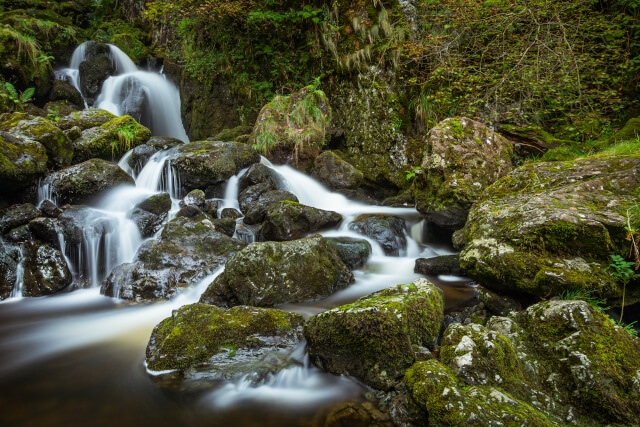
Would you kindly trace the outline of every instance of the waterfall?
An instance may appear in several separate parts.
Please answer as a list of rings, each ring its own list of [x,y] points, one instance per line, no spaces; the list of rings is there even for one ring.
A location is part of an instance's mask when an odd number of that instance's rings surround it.
[[[16,278],[13,289],[11,293],[10,297],[14,299],[18,299],[22,298],[23,294],[24,280],[24,257],[22,249],[19,245],[17,248],[19,254],[19,258],[16,269]]]

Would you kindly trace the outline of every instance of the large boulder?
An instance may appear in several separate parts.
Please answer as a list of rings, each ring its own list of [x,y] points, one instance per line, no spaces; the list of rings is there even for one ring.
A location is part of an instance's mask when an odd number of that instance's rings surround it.
[[[444,333],[439,361],[434,360],[416,363],[407,373],[405,381],[415,399],[428,414],[429,420],[435,424],[460,425],[489,425],[501,422],[510,425],[562,425],[570,423],[580,425],[636,425],[640,410],[640,340],[612,322],[607,316],[582,301],[549,301],[536,304],[521,312],[507,317],[493,317],[485,327],[477,324],[452,324]]]
[[[57,79],[53,82],[53,86],[49,95],[49,101],[55,102],[56,101],[66,101],[71,104],[78,107],[82,108],[84,105],[84,101],[80,92],[73,86],[69,83],[62,80]]]
[[[17,138],[6,132],[0,131],[0,179],[3,184],[0,190],[0,194],[7,195],[19,193],[28,187],[33,186],[37,183],[38,179],[44,176],[48,170],[47,165],[48,159],[46,150],[42,144],[34,141]]]
[[[239,178],[238,185],[238,192],[241,193],[249,187],[260,184],[267,183],[270,190],[283,189],[282,180],[278,174],[272,169],[261,163],[255,163],[249,167],[249,169]]]
[[[187,377],[207,377],[230,380],[248,374],[255,375],[257,366],[264,358],[293,347],[302,339],[302,327],[304,320],[300,314],[271,309],[238,306],[227,310],[204,304],[190,304],[182,307],[160,323],[154,328],[146,350],[146,358],[147,368],[153,371],[179,370]]]
[[[577,287],[589,290],[599,297],[614,300],[622,296],[622,285],[617,283],[608,270],[611,254],[627,254],[630,243],[626,240],[627,210],[636,205],[639,186],[640,157],[612,157],[608,158],[590,158],[568,162],[528,164],[520,167],[488,188],[472,209],[465,229],[453,235],[457,245],[465,245],[460,255],[461,266],[468,275],[488,288],[498,292],[525,293],[541,296],[558,295],[563,291]],[[640,288],[633,282],[626,290],[628,304],[640,298]]]
[[[52,191],[56,196],[59,204],[79,204],[88,203],[94,200],[106,192],[117,186],[124,185],[135,185],[133,178],[116,165],[101,159],[92,159],[87,161],[53,173],[46,178],[45,183],[51,185]]]
[[[179,173],[183,188],[186,192],[196,189],[205,189],[209,186],[226,180],[248,166],[259,161],[259,154],[248,145],[237,143],[202,141],[197,141],[181,145],[178,149],[172,164]]]
[[[405,285],[396,285],[362,298],[351,304],[340,306],[311,317],[305,325],[304,334],[307,341],[310,358],[315,365],[331,373],[355,376],[374,388],[388,390],[392,388],[413,363],[421,358],[430,356],[429,350],[435,349],[443,319],[444,299],[443,292],[425,279],[419,279],[413,283]]]
[[[107,160],[117,159],[132,148],[144,143],[151,137],[151,133],[149,129],[137,123],[132,117],[125,115],[126,116],[117,117],[98,127],[91,128],[83,131],[81,137],[73,142],[73,159],[75,163],[94,158],[101,158]]]
[[[115,268],[104,283],[101,290],[103,294],[142,303],[170,299],[186,287],[194,285],[224,265],[229,257],[246,246],[246,243],[228,236],[216,228],[210,217],[201,214],[192,218],[178,217],[166,223],[158,240],[154,240],[142,245],[133,263],[125,263]]]
[[[262,108],[259,114],[249,140],[263,154],[280,163],[288,162],[297,165],[299,160],[313,160],[318,156],[328,136],[327,132],[332,115],[332,111],[325,93],[313,86],[307,86],[298,92],[285,96],[277,96]]]
[[[343,219],[341,215],[336,212],[319,209],[304,205],[292,201],[286,200],[273,204],[266,212],[261,231],[263,237],[268,240],[284,241],[285,240],[294,240],[302,237],[309,233],[321,230],[321,229],[338,225]]]
[[[113,62],[107,53],[100,53],[96,55],[89,57],[79,65],[79,78],[81,91],[85,99],[90,106],[93,105],[102,88],[104,81],[109,77],[116,74],[116,70]]]
[[[445,255],[429,258],[418,258],[415,263],[414,272],[426,275],[438,276],[439,275],[461,275],[462,271],[460,267],[459,256],[457,255]]]
[[[60,168],[65,167],[71,164],[73,153],[71,142],[60,128],[50,121],[42,117],[31,116],[21,113],[3,114],[0,123],[0,130],[5,131],[22,140],[30,140],[38,142],[44,146],[47,152],[48,166],[51,168]]]
[[[416,180],[414,194],[417,209],[430,223],[450,233],[464,226],[470,206],[482,193],[485,188],[498,179],[506,175],[512,168],[511,158],[513,153],[512,143],[483,124],[470,119],[458,117],[444,120],[430,130],[425,155],[421,166],[422,172]]]
[[[139,173],[150,158],[157,152],[170,149],[179,145],[183,144],[183,141],[171,137],[157,136],[153,136],[144,144],[142,144],[135,147],[128,161],[128,165],[137,173]]]
[[[273,190],[262,192],[258,192],[258,197],[254,200],[247,197],[251,193],[250,189],[262,189],[261,185],[251,186],[250,188],[243,192],[242,205],[245,215],[243,219],[243,223],[250,225],[262,223],[264,221],[268,211],[273,207],[281,202],[287,201],[292,202],[298,202],[298,198],[294,194],[287,191],[277,190]]]
[[[70,285],[73,279],[72,275],[67,265],[64,255],[61,251],[49,244],[43,243],[36,240],[31,240],[22,245],[24,258],[23,293],[24,296],[35,297],[49,295],[60,291]]]
[[[94,127],[98,127],[116,118],[115,115],[105,110],[93,108],[89,108],[74,112],[62,118],[56,123],[59,128],[63,130],[68,130],[77,127],[81,130],[86,130]]]
[[[329,188],[336,191],[345,190],[355,190],[360,187],[364,179],[363,173],[331,151],[324,151],[315,160],[314,164],[311,170],[311,174]]]
[[[316,235],[311,237],[288,242],[271,242],[253,243],[229,259],[222,274],[218,276],[202,295],[200,302],[211,304],[223,307],[239,305],[249,305],[259,307],[268,307],[291,302],[299,302],[316,300],[328,296],[334,292],[344,288],[353,281],[353,275],[339,258],[334,248],[322,236]]]
[[[379,243],[386,254],[390,256],[399,256],[406,248],[407,240],[406,242],[405,229],[406,225],[404,219],[393,215],[385,214],[364,214],[355,218],[353,222],[349,225],[349,229],[371,238]]]

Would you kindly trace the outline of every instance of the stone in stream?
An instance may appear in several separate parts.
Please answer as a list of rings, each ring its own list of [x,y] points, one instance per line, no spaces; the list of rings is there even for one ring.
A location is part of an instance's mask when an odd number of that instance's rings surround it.
[[[171,199],[169,193],[160,193],[149,197],[136,205],[129,215],[131,219],[135,222],[143,238],[151,237],[161,228],[162,224],[166,219],[171,206]]]
[[[238,182],[238,192],[240,193],[249,187],[260,184],[267,183],[271,190],[279,189],[283,189],[283,185],[279,176],[274,170],[260,163],[255,163],[249,167],[246,173],[241,176]]]
[[[330,189],[337,191],[346,189],[355,190],[359,188],[364,180],[364,176],[360,171],[350,164],[343,160],[337,155],[330,151],[324,151],[317,157],[311,170],[311,174]]]
[[[584,301],[559,301],[538,302],[523,311],[504,317],[491,317],[486,327],[476,324],[451,324],[443,335],[439,359],[417,362],[406,374],[405,383],[414,399],[429,416],[430,423],[446,425],[460,425],[460,420],[465,420],[463,425],[564,425],[569,423],[579,425],[637,425],[640,408],[640,340],[612,322],[608,316],[594,309]]]
[[[62,290],[72,283],[73,278],[65,259],[61,251],[49,244],[40,242],[36,240],[31,240],[22,245],[24,258],[24,272],[23,277],[24,283],[23,296],[36,297],[53,294]]]
[[[29,203],[24,203],[26,204],[17,205],[10,208],[0,217],[0,234],[20,226],[27,224],[32,220],[41,215],[40,211],[33,205]]]
[[[609,272],[610,254],[626,254],[631,244],[627,240],[627,211],[637,204],[637,195],[640,188],[640,155],[629,156],[588,158],[566,162],[543,162],[521,166],[489,187],[473,206],[464,229],[454,234],[454,243],[464,247],[460,254],[460,263],[466,274],[490,290],[512,294],[523,293],[547,298],[575,288],[585,289],[613,304],[619,304],[624,289]],[[639,281],[631,281],[627,287],[625,303],[630,304],[640,299]]]
[[[203,214],[191,218],[178,217],[166,223],[159,239],[150,241],[141,246],[133,263],[125,263],[115,268],[104,283],[101,290],[103,294],[141,303],[170,299],[186,287],[194,285],[224,265],[229,257],[246,246],[244,242],[230,237],[217,229],[211,218]]]
[[[269,307],[290,302],[312,301],[328,296],[337,291],[344,288],[353,281],[353,275],[340,259],[335,250],[327,240],[317,234],[307,238],[286,242],[263,242],[251,244],[230,258],[223,273],[219,275],[201,296],[200,302],[225,307],[240,305],[249,305],[259,307]]]
[[[326,238],[333,246],[336,250],[341,260],[351,269],[355,269],[364,265],[371,255],[372,249],[368,241],[362,239],[358,239],[347,237],[340,237],[336,238]]]
[[[85,99],[89,105],[93,105],[95,100],[99,94],[105,80],[109,77],[116,74],[115,66],[110,57],[110,49],[106,44],[90,41],[88,46],[87,44],[85,60],[79,65],[79,78],[81,91]]]
[[[279,190],[270,190],[260,194],[257,199],[247,203],[247,202],[244,203],[245,213],[243,220],[245,224],[252,225],[262,223],[265,219],[268,210],[279,202],[285,201],[298,202],[298,198],[291,192]]]
[[[404,285],[396,285],[361,298],[353,303],[333,308],[310,318],[304,326],[304,335],[307,341],[310,358],[315,365],[328,372],[355,376],[366,384],[376,389],[389,390],[401,379],[407,369],[416,361],[426,357],[433,357],[429,350],[435,348],[443,320],[444,299],[443,292],[425,279],[419,279],[413,283]]]
[[[431,258],[420,258],[416,259],[414,272],[426,275],[438,276],[439,275],[453,275],[458,276],[462,275],[462,271],[460,267],[459,256],[457,255],[450,255],[438,256]]]
[[[194,206],[200,209],[200,210],[204,210],[205,206],[205,195],[202,190],[196,189],[188,193],[179,203],[180,207],[190,206]]]
[[[17,266],[18,262],[13,255],[13,251],[12,248],[0,241],[0,301],[8,298],[11,294],[15,284],[17,275]]]
[[[119,185],[135,185],[133,178],[116,165],[101,159],[92,159],[87,161],[53,173],[47,177],[45,182],[51,185],[52,191],[57,197],[59,204],[82,204],[97,200],[101,196],[108,191]]]
[[[28,188],[35,186],[40,178],[44,177],[48,169],[47,166],[48,159],[46,150],[44,146],[38,142],[32,140],[17,138],[6,132],[0,130],[0,180],[3,184],[0,190],[0,195],[7,195],[9,196],[18,195]]]
[[[349,225],[349,229],[357,232],[371,238],[379,243],[387,256],[399,256],[402,251],[406,250],[405,223],[404,219],[393,215],[385,214],[365,214],[355,218],[353,222]]]
[[[302,340],[302,327],[304,320],[300,314],[273,309],[238,306],[228,309],[223,309],[210,305],[197,303],[184,306],[174,312],[155,327],[151,335],[146,351],[146,362],[148,370],[155,371],[180,370],[187,378],[194,377],[200,378],[205,377],[217,380],[233,380],[245,375],[264,377],[268,374],[273,374],[286,366],[280,355],[286,350],[290,350]]]
[[[343,218],[339,213],[315,208],[295,202],[284,200],[286,201],[276,202],[266,211],[261,231],[263,238],[270,240],[281,241],[294,240],[303,237],[309,233],[318,231],[324,228],[334,227],[341,223]]]
[[[152,136],[146,143],[136,146],[133,150],[131,156],[128,160],[128,164],[137,174],[141,171],[151,157],[157,152],[170,149],[183,144],[183,141],[172,137],[156,136]]]

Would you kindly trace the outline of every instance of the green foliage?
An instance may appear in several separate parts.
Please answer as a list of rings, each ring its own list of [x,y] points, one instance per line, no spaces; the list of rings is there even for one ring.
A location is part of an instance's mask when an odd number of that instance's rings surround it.
[[[111,144],[112,153],[112,157],[115,156],[115,151],[117,150],[123,152],[130,150],[133,142],[137,136],[138,124],[134,122],[132,122],[118,129],[117,134],[117,141],[112,141]]]
[[[411,181],[415,176],[417,172],[421,171],[421,167],[419,166],[415,167],[415,168],[405,171],[405,175],[406,181]]]
[[[23,92],[19,93],[14,86],[14,85],[8,82],[0,82],[0,98],[3,100],[3,104],[9,103],[10,109],[14,109],[21,110],[28,101],[32,98],[35,93],[35,88],[32,87],[27,89]]]
[[[623,284],[623,292],[621,309],[620,322],[622,322],[626,289],[626,285],[632,280],[640,278],[640,274],[636,274],[633,268],[636,263],[631,261],[626,261],[621,255],[610,255],[612,261],[609,266],[609,270],[612,277],[617,281]]]
[[[581,300],[586,302],[592,307],[596,310],[602,313],[611,308],[606,305],[606,300],[594,296],[593,291],[580,287],[571,289],[565,290],[558,295],[561,300]]]

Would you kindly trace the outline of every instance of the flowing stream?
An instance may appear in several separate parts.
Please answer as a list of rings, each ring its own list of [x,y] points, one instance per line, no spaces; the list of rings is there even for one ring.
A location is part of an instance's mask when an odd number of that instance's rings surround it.
[[[247,378],[203,390],[182,392],[163,387],[161,378],[149,374],[144,366],[145,348],[153,327],[177,308],[196,301],[220,270],[170,301],[138,306],[100,295],[99,286],[112,269],[119,264],[132,261],[143,239],[127,214],[136,203],[158,192],[169,191],[173,200],[173,214],[178,209],[180,183],[171,166],[171,151],[155,153],[136,177],[136,185],[114,189],[97,203],[86,209],[82,242],[74,246],[61,241],[77,283],[82,282],[86,288],[41,298],[11,298],[0,304],[0,411],[4,425],[19,426],[33,425],[124,426],[134,425],[251,426],[313,425],[320,412],[339,401],[363,401],[367,389],[352,379],[327,374],[310,365],[302,343],[289,355],[292,365],[256,385]],[[415,259],[453,253],[448,247],[427,242],[420,218],[415,209],[372,206],[355,202],[328,190],[311,178],[287,166],[273,166],[264,158],[263,163],[274,169],[302,204],[339,212],[345,219],[339,228],[322,232],[327,236],[362,236],[348,230],[348,225],[357,215],[365,213],[390,213],[403,217],[408,225],[406,251],[397,257],[386,256],[378,243],[369,239],[374,252],[366,265],[355,271],[355,284],[325,299],[311,303],[288,304],[280,308],[298,312],[307,317],[395,284],[410,282],[421,276],[413,272]],[[134,81],[146,81],[138,71],[124,66],[117,68],[124,73],[104,83],[100,104],[113,103],[114,110],[121,112]],[[447,310],[463,305],[476,293],[465,278],[443,276],[429,278],[444,290]],[[238,180],[242,172],[228,181],[221,207],[238,207]],[[179,101],[178,97],[168,109],[179,122]],[[54,196],[46,188],[40,188],[40,200]],[[119,165],[133,175],[127,163],[129,152]],[[76,53],[82,58],[82,45]],[[125,93],[118,99],[113,93]]]

